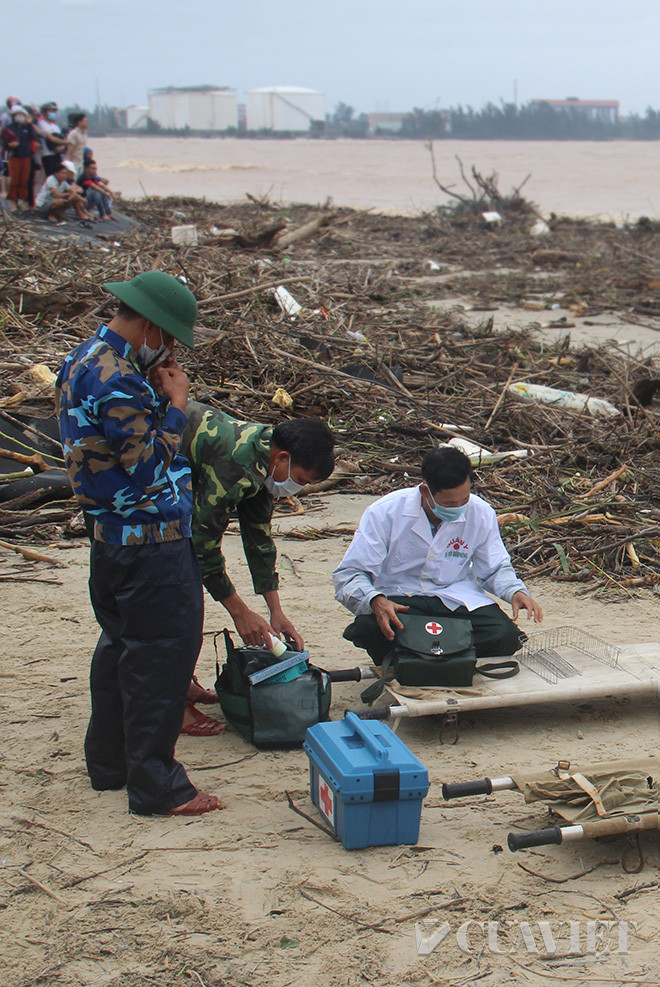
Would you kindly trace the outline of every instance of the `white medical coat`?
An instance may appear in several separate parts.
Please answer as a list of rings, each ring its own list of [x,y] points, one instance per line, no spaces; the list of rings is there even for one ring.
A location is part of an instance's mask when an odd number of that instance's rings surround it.
[[[479,496],[471,494],[464,514],[460,520],[441,523],[435,532],[422,506],[420,488],[415,486],[390,493],[367,508],[344,558],[333,574],[336,599],[354,614],[371,613],[370,601],[377,595],[412,595],[437,596],[451,611],[462,605],[471,610],[494,603],[485,590],[509,603],[517,590],[528,592],[525,585],[516,575],[500,535],[495,511]]]

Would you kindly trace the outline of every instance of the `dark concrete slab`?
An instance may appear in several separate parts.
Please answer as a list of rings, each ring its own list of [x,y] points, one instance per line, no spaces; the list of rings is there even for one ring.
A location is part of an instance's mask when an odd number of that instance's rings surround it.
[[[24,225],[41,238],[77,240],[75,241],[83,243],[123,234],[135,230],[139,225],[133,220],[119,212],[113,212],[117,220],[101,221],[82,221],[73,216],[55,224],[42,217],[38,210],[28,210],[22,213],[10,213],[5,200],[0,199],[0,222],[11,224],[14,229]]]

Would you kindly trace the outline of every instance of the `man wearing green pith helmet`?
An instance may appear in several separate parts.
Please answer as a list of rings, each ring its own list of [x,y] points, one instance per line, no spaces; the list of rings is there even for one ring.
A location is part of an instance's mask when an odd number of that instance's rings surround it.
[[[182,726],[186,696],[201,642],[203,609],[201,577],[191,538],[192,493],[190,467],[178,451],[186,419],[188,379],[173,355],[177,342],[191,348],[198,307],[194,295],[177,278],[152,270],[128,281],[103,286],[120,301],[116,316],[67,356],[58,376],[57,391],[61,433],[67,467],[75,494],[94,528],[90,565],[90,596],[102,631],[90,667],[92,712],[84,747],[92,787],[99,791],[127,788],[129,809],[137,814],[196,815],[223,807],[217,798],[197,791],[174,756],[174,746]]]

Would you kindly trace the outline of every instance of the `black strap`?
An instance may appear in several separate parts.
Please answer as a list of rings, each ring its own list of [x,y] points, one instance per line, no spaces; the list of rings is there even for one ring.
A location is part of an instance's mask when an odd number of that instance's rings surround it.
[[[394,660],[394,652],[392,651],[384,657],[381,667],[381,677],[361,693],[361,699],[363,703],[368,704],[372,703],[379,698],[383,691],[387,681],[391,681],[394,676],[389,673]]]
[[[220,661],[217,644],[218,637],[222,635],[224,637],[227,654],[227,657],[229,657],[230,650],[233,651],[234,647],[230,632],[227,628],[224,628],[222,632],[216,632],[213,637],[213,642],[216,659],[216,674],[218,678],[220,675]]]
[[[361,693],[361,699],[363,703],[370,704],[380,697],[388,681],[392,680],[394,674],[389,674],[395,658],[395,653],[391,652],[384,658],[381,668],[381,677]],[[519,673],[520,667],[518,662],[513,659],[501,662],[491,662],[476,666],[475,672],[491,679],[505,679],[513,677]]]
[[[488,678],[495,679],[504,679],[513,677],[519,673],[520,669],[519,663],[513,659],[508,661],[487,663],[476,666],[476,673]]]

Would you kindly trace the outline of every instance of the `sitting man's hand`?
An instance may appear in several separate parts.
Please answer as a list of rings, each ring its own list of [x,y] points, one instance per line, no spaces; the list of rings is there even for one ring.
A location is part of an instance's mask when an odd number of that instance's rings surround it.
[[[397,613],[408,611],[410,607],[397,604],[391,601],[385,595],[378,595],[370,600],[370,605],[376,617],[379,628],[387,640],[393,641],[395,636],[395,629],[400,629],[404,626],[398,618]]]
[[[513,595],[511,602],[513,613],[513,620],[516,621],[521,609],[526,609],[528,612],[528,619],[533,618],[535,622],[541,622],[543,618],[543,612],[541,607],[527,594],[521,590]]]

